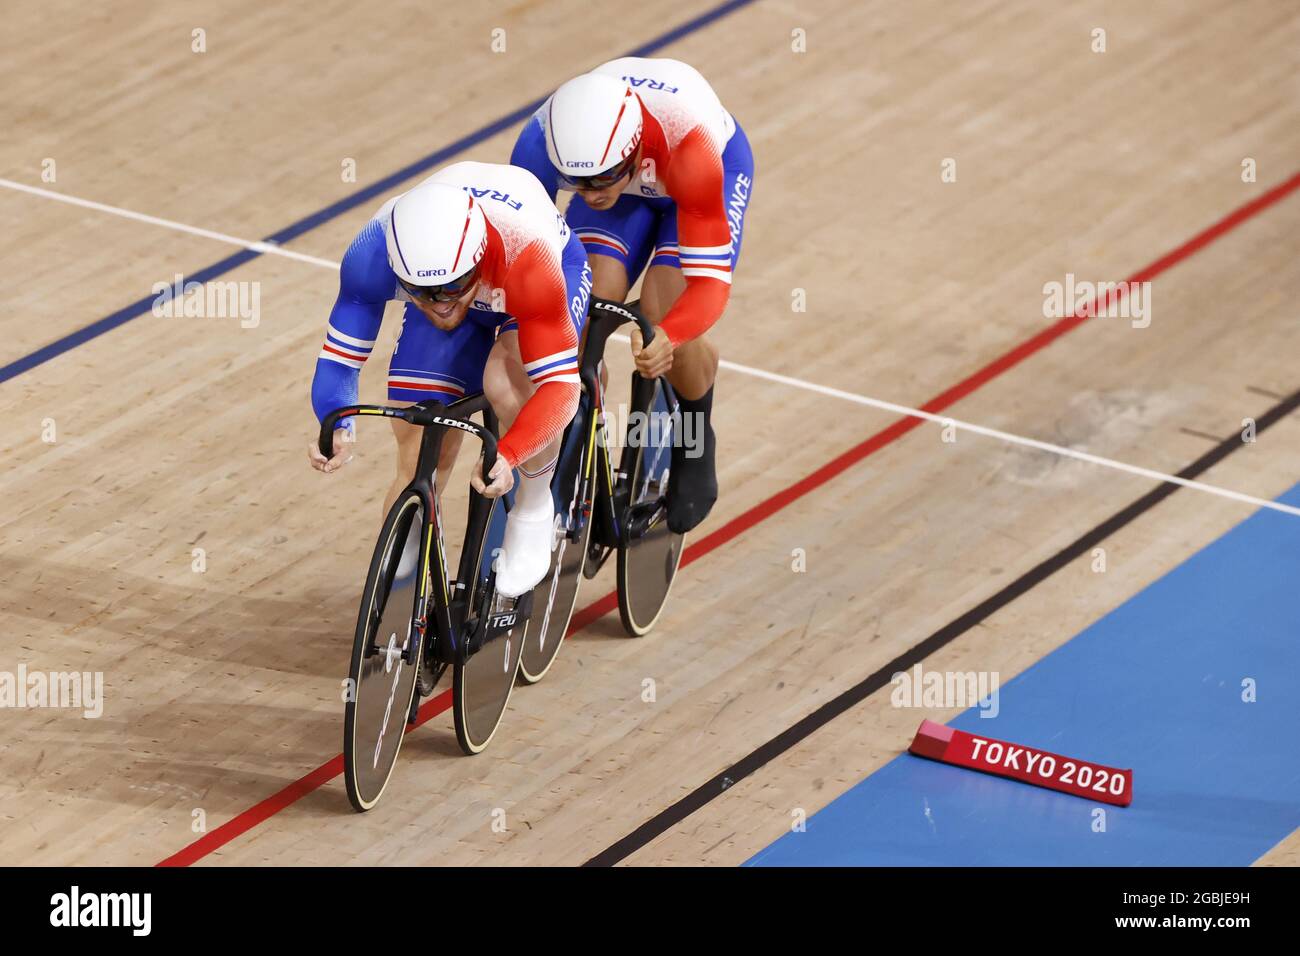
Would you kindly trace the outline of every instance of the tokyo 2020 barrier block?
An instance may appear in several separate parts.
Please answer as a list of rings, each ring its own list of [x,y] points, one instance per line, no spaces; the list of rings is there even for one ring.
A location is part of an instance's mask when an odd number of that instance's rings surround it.
[[[1132,770],[1114,768],[1033,748],[968,733],[928,720],[923,720],[909,749],[912,754],[946,763],[994,774],[1111,805],[1128,806],[1132,800]]]

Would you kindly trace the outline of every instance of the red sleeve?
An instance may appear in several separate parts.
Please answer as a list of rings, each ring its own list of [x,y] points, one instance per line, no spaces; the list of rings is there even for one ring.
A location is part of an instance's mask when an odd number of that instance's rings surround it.
[[[569,311],[568,297],[558,256],[539,241],[527,247],[511,266],[504,288],[506,311],[517,319],[520,351],[525,370],[538,389],[523,406],[516,420],[499,442],[499,451],[514,468],[529,459],[562,433],[576,411],[580,385],[577,354],[578,338]]]
[[[721,155],[700,128],[685,136],[673,152],[668,175],[668,190],[677,207],[678,247],[681,270],[686,281],[686,289],[670,309],[661,325],[675,346],[700,336],[721,317],[729,297],[732,259],[731,238],[725,206]]]

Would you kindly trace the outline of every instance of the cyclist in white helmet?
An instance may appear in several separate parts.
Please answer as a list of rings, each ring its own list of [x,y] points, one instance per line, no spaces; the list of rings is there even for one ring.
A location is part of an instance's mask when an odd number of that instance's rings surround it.
[[[633,331],[633,352],[638,370],[645,376],[667,374],[686,414],[696,413],[704,425],[703,453],[693,457],[679,442],[674,445],[668,492],[668,525],[675,533],[691,530],[706,516],[717,496],[713,430],[709,423],[719,352],[705,334],[726,309],[753,181],[753,159],[746,136],[703,77],[689,65],[670,59],[621,58],[563,84],[535,113],[517,139],[511,162],[533,172],[554,198],[558,189],[575,191],[578,197],[568,205],[565,218],[591,254],[595,297],[622,302],[644,271],[640,300],[644,313],[662,332],[645,348]]]
[[[535,177],[518,167],[467,162],[445,167],[405,194],[387,202],[355,238],[342,261],[339,290],[312,384],[312,402],[319,420],[334,409],[357,402],[359,371],[375,344],[387,301],[405,301],[402,329],[388,368],[388,399],[395,403],[440,399],[448,403],[471,393],[485,392],[504,430],[486,487],[477,468],[471,476],[476,488],[491,498],[517,488],[497,566],[497,589],[508,597],[523,594],[537,584],[549,569],[554,517],[550,483],[562,431],[574,415],[578,400],[577,347],[587,308],[592,279],[585,251]],[[391,419],[399,445],[397,472],[385,503],[385,512],[413,475],[419,451],[420,428]],[[334,458],[327,461],[312,442],[309,455],[314,468],[330,474],[351,459],[351,420],[344,420],[336,437]],[[444,436],[437,483],[443,487],[462,437],[456,432]]]

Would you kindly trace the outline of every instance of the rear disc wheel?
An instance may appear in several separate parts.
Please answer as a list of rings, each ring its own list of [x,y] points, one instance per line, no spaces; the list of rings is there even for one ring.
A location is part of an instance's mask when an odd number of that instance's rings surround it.
[[[523,645],[522,626],[517,626],[492,638],[473,654],[467,655],[462,647],[457,649],[453,685],[453,709],[458,743],[467,755],[477,754],[487,747],[499,726],[515,682]],[[481,541],[476,543],[478,554],[475,576],[468,599],[470,609],[507,612],[513,601],[499,599],[494,593],[492,563],[503,539],[506,513],[500,498],[491,500],[491,512]],[[480,615],[479,628],[486,625]]]
[[[641,637],[652,629],[666,604],[679,565],[684,544],[684,535],[671,532],[667,525],[665,503],[674,437],[671,426],[657,427],[652,425],[643,431],[644,438],[636,447],[628,446],[623,452],[624,461],[631,459],[630,467],[620,469],[628,483],[627,505],[620,520],[621,541],[618,547],[617,574],[620,619],[629,636]],[[647,420],[671,423],[667,396],[662,381],[655,380]],[[643,516],[654,513],[654,520],[629,520],[630,515]],[[630,526],[639,526],[637,534],[629,534]]]

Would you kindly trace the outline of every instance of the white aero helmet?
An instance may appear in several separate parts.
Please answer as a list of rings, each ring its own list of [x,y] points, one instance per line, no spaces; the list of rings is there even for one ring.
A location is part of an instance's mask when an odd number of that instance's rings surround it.
[[[631,166],[642,137],[642,109],[639,99],[626,82],[607,74],[588,73],[570,80],[558,88],[551,98],[546,119],[546,145],[550,160],[565,181],[580,188],[602,188],[620,180]]]
[[[478,279],[478,267],[487,248],[487,223],[482,210],[469,191],[445,183],[422,183],[399,197],[391,210],[387,239],[388,260],[403,287],[413,296],[438,301],[449,301],[461,297]]]

